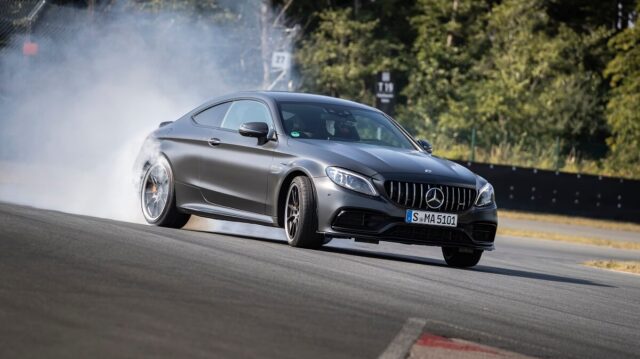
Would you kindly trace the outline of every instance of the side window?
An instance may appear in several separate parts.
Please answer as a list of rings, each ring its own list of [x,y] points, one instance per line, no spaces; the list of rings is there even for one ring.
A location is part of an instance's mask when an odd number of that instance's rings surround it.
[[[199,124],[207,126],[216,127],[220,127],[221,123],[232,103],[227,101],[226,103],[220,104],[207,109],[194,116],[194,120]]]
[[[220,127],[233,130],[238,130],[243,123],[250,122],[266,122],[270,128],[273,128],[273,123],[267,106],[261,102],[250,100],[240,100],[238,101],[234,101],[225,116]]]

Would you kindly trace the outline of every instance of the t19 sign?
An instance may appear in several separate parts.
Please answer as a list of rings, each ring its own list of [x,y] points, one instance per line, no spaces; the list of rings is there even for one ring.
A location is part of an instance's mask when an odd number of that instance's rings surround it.
[[[395,115],[394,114],[395,100],[395,91],[394,84],[391,78],[391,73],[388,71],[385,71],[378,73],[375,90],[376,96],[376,106],[377,108],[391,116]]]

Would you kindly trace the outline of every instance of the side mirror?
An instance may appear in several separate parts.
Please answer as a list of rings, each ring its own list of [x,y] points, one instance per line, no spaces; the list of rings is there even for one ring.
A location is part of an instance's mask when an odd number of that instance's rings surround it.
[[[422,139],[418,140],[418,142],[423,149],[428,153],[431,154],[433,150],[432,146],[430,142],[424,139]]]
[[[269,133],[269,128],[267,124],[263,122],[248,122],[241,125],[239,130],[240,135],[248,137],[262,138],[266,138]]]

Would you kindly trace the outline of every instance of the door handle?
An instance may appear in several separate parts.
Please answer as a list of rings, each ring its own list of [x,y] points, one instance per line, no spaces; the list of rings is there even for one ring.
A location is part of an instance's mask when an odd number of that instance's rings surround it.
[[[212,138],[208,140],[209,145],[212,146],[218,146],[221,142],[221,140],[217,138]]]

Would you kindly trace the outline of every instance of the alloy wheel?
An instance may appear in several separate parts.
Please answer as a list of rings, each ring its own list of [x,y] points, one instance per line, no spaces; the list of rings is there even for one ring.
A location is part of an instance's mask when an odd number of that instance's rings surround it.
[[[169,198],[169,175],[166,168],[160,164],[154,164],[148,171],[144,179],[142,190],[143,211],[145,216],[150,220],[155,221],[161,216],[165,209]]]
[[[287,236],[288,242],[292,241],[295,236],[299,226],[300,212],[300,194],[299,190],[297,186],[292,186],[287,197],[287,204],[285,210],[285,228]]]

